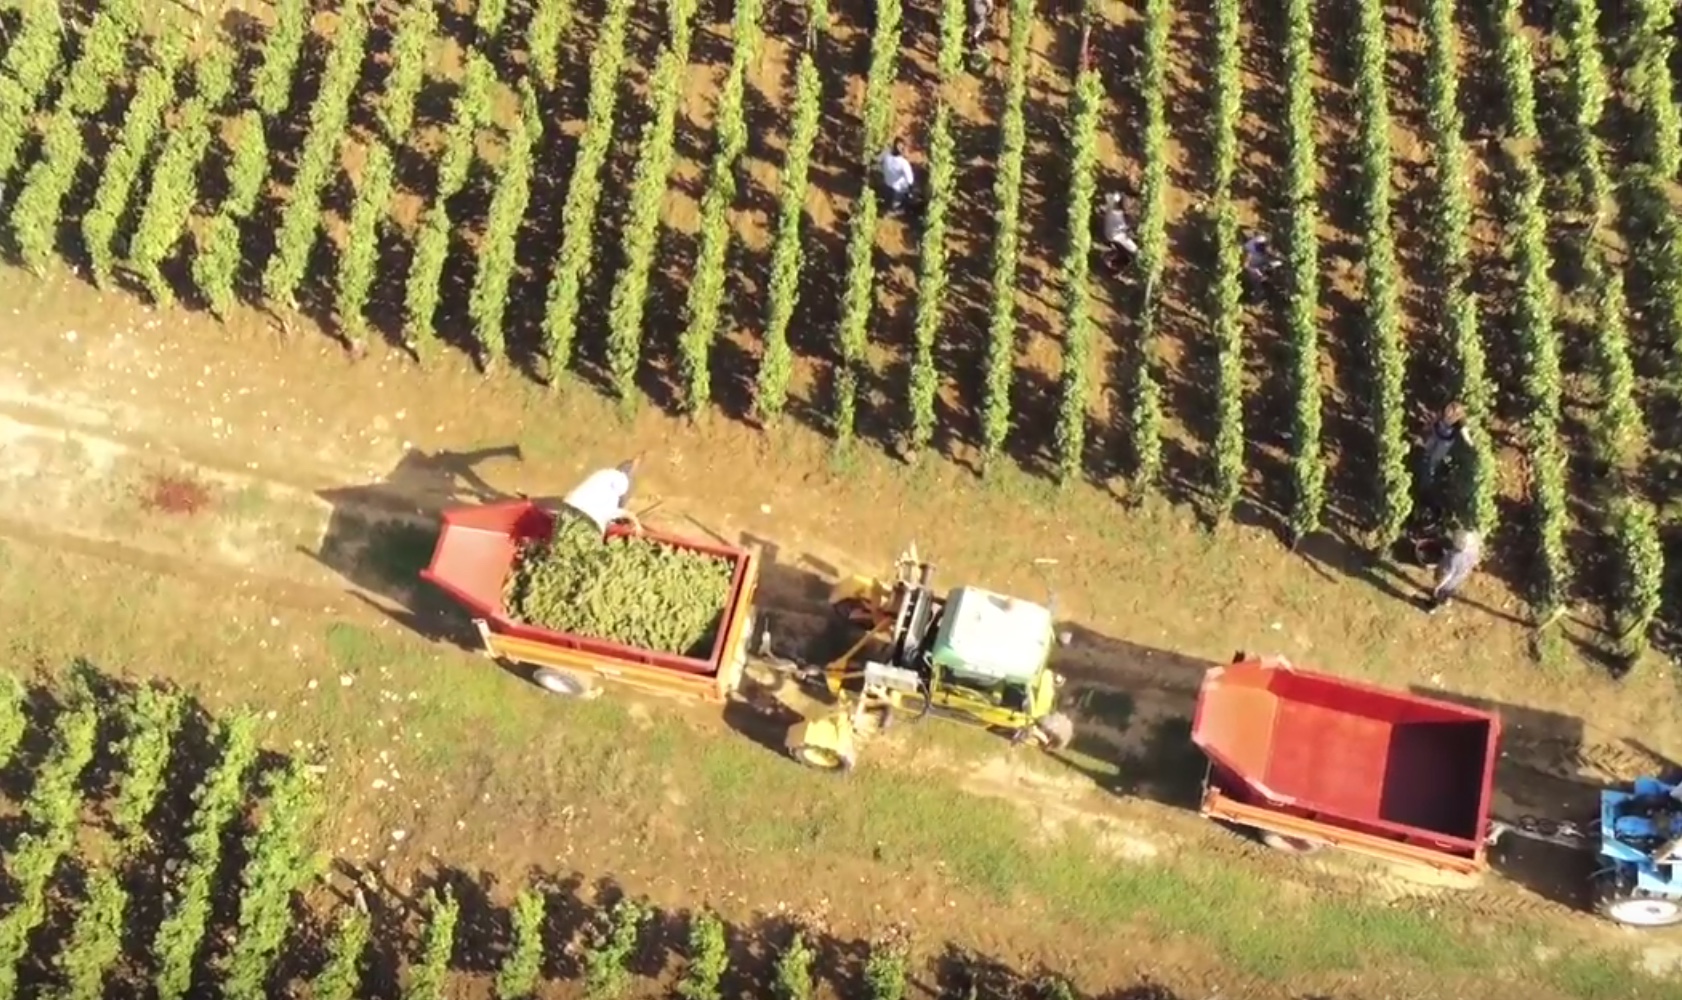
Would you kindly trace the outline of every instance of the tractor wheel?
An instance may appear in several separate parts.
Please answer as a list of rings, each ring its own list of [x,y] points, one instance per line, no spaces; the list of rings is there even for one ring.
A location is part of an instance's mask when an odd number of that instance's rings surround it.
[[[818,770],[834,772],[844,772],[850,769],[852,762],[833,749],[812,745],[804,745],[790,748],[790,754],[796,761],[808,767]]]
[[[1257,830],[1256,834],[1261,843],[1274,850],[1289,854],[1301,856],[1317,853],[1327,846],[1321,842],[1288,836],[1271,831],[1261,831]]]
[[[1059,712],[1054,712],[1039,719],[1035,724],[1044,740],[1045,749],[1054,751],[1065,749],[1074,741],[1074,725],[1069,716]]]
[[[1673,926],[1682,923],[1682,899],[1660,895],[1641,888],[1632,874],[1624,869],[1614,869],[1597,875],[1595,886],[1595,908],[1598,913],[1616,923],[1633,928],[1652,928]]]
[[[531,678],[532,682],[551,693],[567,697],[587,697],[594,688],[581,677],[573,672],[542,667],[533,671]]]

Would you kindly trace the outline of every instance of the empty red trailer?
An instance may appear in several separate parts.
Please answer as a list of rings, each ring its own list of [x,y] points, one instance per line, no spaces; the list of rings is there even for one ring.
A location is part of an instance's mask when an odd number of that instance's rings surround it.
[[[1210,670],[1201,684],[1192,737],[1210,761],[1201,808],[1205,815],[1255,830],[1277,846],[1304,848],[1335,846],[1380,859],[1471,875],[1484,870],[1500,723],[1496,715],[1455,704],[1382,689],[1335,676],[1297,668],[1282,658],[1238,657],[1232,664]]]

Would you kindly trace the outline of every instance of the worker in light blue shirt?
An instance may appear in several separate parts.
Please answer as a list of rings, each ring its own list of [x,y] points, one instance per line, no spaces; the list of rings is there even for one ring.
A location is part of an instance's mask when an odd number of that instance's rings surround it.
[[[905,154],[903,142],[897,138],[883,155],[880,162],[881,180],[885,191],[886,211],[891,213],[900,211],[909,205],[915,185],[915,175],[911,164]]]

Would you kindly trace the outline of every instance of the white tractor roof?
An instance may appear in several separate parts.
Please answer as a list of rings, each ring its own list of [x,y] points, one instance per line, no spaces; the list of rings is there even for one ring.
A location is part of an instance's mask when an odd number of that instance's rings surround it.
[[[974,587],[953,590],[945,605],[942,631],[945,637],[943,656],[937,653],[944,666],[989,679],[1023,681],[1031,679],[1044,663],[1053,642],[1053,620],[1049,609],[1035,603]]]

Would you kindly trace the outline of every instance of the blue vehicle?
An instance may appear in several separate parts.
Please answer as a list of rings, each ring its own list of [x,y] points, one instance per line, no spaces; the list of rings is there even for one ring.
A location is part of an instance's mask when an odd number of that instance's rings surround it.
[[[1606,790],[1601,793],[1599,855],[1603,866],[1595,877],[1595,905],[1599,913],[1616,922],[1634,927],[1660,927],[1682,923],[1682,880],[1676,876],[1682,863],[1682,786],[1650,778],[1636,778],[1630,790]]]

